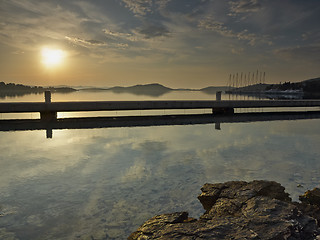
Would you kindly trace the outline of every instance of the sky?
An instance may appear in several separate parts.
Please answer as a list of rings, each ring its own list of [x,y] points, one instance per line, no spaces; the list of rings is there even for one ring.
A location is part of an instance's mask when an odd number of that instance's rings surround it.
[[[0,0],[0,81],[43,86],[53,85],[86,86],[130,86],[138,84],[159,83],[169,87],[184,88],[200,88],[208,86],[223,86],[228,84],[230,74],[243,73],[243,77],[258,71],[265,74],[265,83],[277,83],[287,81],[295,82],[320,76],[320,0],[89,0]]]

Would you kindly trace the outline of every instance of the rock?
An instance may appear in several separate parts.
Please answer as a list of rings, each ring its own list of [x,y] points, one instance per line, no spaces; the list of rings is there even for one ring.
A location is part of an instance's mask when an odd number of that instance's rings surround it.
[[[310,204],[311,205],[315,205],[319,207],[320,207],[320,189],[318,188],[314,188],[313,190],[309,190],[303,195],[299,196],[299,200],[304,203]]]
[[[303,195],[299,196],[299,200],[303,203],[299,204],[298,205],[299,209],[306,214],[313,217],[313,218],[317,219],[318,225],[319,227],[320,225],[320,189],[318,188],[314,188],[313,190],[309,190],[304,193]]]
[[[247,239],[320,239],[320,230],[317,224],[317,216],[310,214],[319,206],[303,203],[293,203],[284,189],[279,183],[268,181],[255,181],[249,182],[237,181],[214,184],[206,184],[201,188],[202,192],[198,197],[206,212],[201,216],[199,220],[188,218],[188,212],[183,212],[159,215],[154,217],[147,221],[133,233],[128,238],[129,240],[154,239]]]

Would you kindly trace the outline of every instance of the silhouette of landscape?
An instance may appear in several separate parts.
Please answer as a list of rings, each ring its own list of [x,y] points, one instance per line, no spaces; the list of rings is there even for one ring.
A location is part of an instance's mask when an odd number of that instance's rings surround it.
[[[320,98],[320,76],[319,78],[315,78],[292,83],[291,82],[287,82],[276,84],[256,84],[248,86],[236,88],[231,88],[227,86],[210,86],[199,89],[177,88],[169,88],[158,83],[146,84],[141,84],[127,87],[117,86],[108,88],[84,87],[80,88],[79,85],[77,88],[64,86],[65,87],[52,87],[32,86],[28,86],[20,84],[8,83],[0,82],[0,98],[20,96],[28,94],[38,94],[48,90],[61,93],[70,93],[76,91],[110,91],[117,94],[128,93],[139,96],[139,95],[146,96],[158,97],[170,92],[179,91],[200,91],[209,94],[214,94],[218,91],[240,94],[240,93],[252,95],[257,94],[286,94],[303,93],[303,98],[308,99],[316,98],[315,99]]]
[[[316,78],[305,80],[298,82],[287,82],[276,84],[269,84],[263,83],[255,84],[247,86],[234,88],[230,86],[226,93],[238,94],[249,95],[255,96],[256,95],[261,95],[270,98],[287,98],[291,96],[293,97],[307,99],[320,99],[320,77]]]
[[[46,91],[56,92],[61,93],[70,93],[78,90],[68,87],[51,87],[33,86],[29,86],[20,84],[8,83],[0,82],[0,98],[11,97],[15,97],[27,95],[32,94],[42,94]]]

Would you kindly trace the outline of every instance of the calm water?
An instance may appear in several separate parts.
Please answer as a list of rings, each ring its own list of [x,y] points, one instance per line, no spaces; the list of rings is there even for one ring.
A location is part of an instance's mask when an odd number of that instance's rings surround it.
[[[280,121],[252,123],[222,124],[219,132],[213,124],[177,126],[118,128],[111,128],[87,130],[54,130],[52,139],[45,139],[45,131],[0,132],[0,239],[124,239],[147,219],[157,214],[179,211],[188,211],[192,217],[199,217],[203,212],[202,206],[197,199],[201,186],[207,182],[213,183],[234,180],[266,179],[280,182],[295,200],[305,190],[319,186],[320,178],[320,119],[312,120]],[[69,94],[53,94],[52,101],[83,100],[187,99],[214,99],[215,95],[209,95],[197,92],[176,92],[159,97],[137,96],[125,94],[77,92]],[[4,99],[0,101],[43,101],[43,95],[30,95],[17,98]],[[22,115],[28,118],[38,118],[38,113]],[[0,119],[9,118],[14,115],[1,114]],[[70,117],[70,114],[63,114],[59,117]],[[83,113],[75,115],[88,116]],[[163,115],[169,113],[162,110]],[[114,115],[122,114],[114,111]]]

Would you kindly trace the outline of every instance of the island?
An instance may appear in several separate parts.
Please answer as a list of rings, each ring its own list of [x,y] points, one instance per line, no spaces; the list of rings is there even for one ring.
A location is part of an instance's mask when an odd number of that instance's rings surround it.
[[[0,82],[0,98],[21,96],[29,94],[41,94],[47,91],[63,93],[68,93],[72,92],[77,91],[76,89],[69,87],[48,87],[34,86],[30,86],[19,84],[10,83]]]

